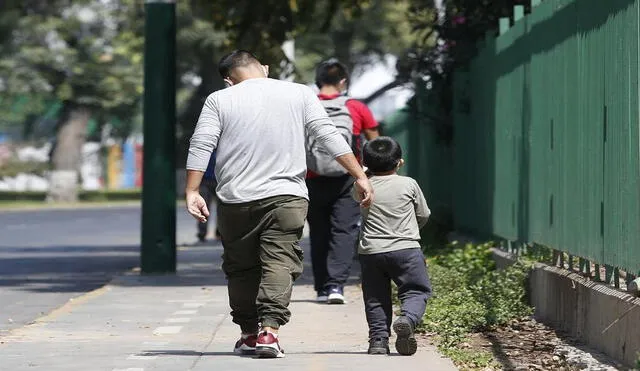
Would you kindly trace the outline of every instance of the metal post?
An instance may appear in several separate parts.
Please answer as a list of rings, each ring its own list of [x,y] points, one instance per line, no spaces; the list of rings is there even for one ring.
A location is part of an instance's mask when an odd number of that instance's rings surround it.
[[[174,273],[176,269],[176,190],[175,167],[175,123],[176,111],[175,104],[176,35],[175,0],[145,0],[144,103],[144,137],[141,257],[141,269],[143,274],[156,273]]]

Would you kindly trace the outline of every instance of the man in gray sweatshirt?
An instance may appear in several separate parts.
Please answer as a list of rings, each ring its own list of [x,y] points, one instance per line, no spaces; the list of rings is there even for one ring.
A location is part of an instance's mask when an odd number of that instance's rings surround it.
[[[191,140],[187,165],[186,199],[188,211],[198,220],[205,221],[210,214],[199,192],[199,186],[213,150],[216,150],[215,176],[218,182],[216,192],[220,201],[218,205],[218,223],[224,249],[222,268],[228,280],[229,299],[233,321],[240,326],[242,334],[234,349],[237,353],[255,352],[262,357],[283,357],[284,353],[278,342],[278,329],[290,320],[289,304],[294,280],[302,273],[302,251],[299,244],[308,208],[308,194],[305,182],[306,166],[305,133],[315,137],[355,179],[355,186],[362,198],[362,205],[367,208],[373,200],[372,187],[349,146],[338,132],[319,101],[310,88],[302,85],[268,78],[268,66],[263,66],[251,52],[237,50],[223,57],[219,64],[219,72],[230,87],[213,93],[206,100]]]

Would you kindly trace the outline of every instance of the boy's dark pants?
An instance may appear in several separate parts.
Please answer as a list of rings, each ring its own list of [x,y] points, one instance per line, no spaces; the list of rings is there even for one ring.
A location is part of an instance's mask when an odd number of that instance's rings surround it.
[[[369,326],[369,338],[389,338],[393,316],[391,289],[391,280],[398,286],[398,296],[401,302],[402,315],[407,317],[415,327],[422,320],[426,307],[426,303],[433,293],[428,275],[424,256],[419,248],[412,248],[390,252],[367,255],[359,254],[362,272],[362,287],[367,321]]]
[[[314,277],[314,287],[317,292],[333,286],[343,286],[349,277],[350,271],[356,252],[356,246],[359,234],[359,224],[361,216],[359,204],[353,199],[352,191],[354,180],[350,175],[336,177],[322,177],[311,178],[306,181],[310,198],[309,213],[308,217],[311,247],[311,258]]]
[[[256,333],[259,323],[264,327],[278,328],[288,322],[290,318],[289,304],[294,280],[301,275],[303,267],[303,252],[299,245],[299,241],[302,235],[309,201],[300,197],[288,196],[278,196],[257,201],[239,204],[218,203],[219,227],[224,248],[222,268],[227,278],[230,305],[233,322],[239,325],[243,333]]]

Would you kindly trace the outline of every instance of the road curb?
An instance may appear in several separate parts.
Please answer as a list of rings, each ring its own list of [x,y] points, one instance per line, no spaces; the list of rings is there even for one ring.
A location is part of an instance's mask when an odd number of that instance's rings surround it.
[[[70,204],[52,205],[42,204],[30,205],[11,207],[4,207],[0,206],[0,212],[21,212],[44,211],[69,210],[76,210],[81,209],[86,210],[97,209],[120,208],[131,208],[140,206],[140,201],[127,201],[125,202],[114,202],[102,203],[98,202],[94,203],[84,203]]]

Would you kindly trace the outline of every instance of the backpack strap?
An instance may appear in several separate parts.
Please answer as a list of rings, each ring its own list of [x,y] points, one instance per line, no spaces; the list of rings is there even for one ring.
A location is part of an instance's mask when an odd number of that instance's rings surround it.
[[[348,101],[354,99],[352,98],[347,96],[341,95],[333,99],[329,99],[321,100],[322,104],[328,106],[345,106]]]

